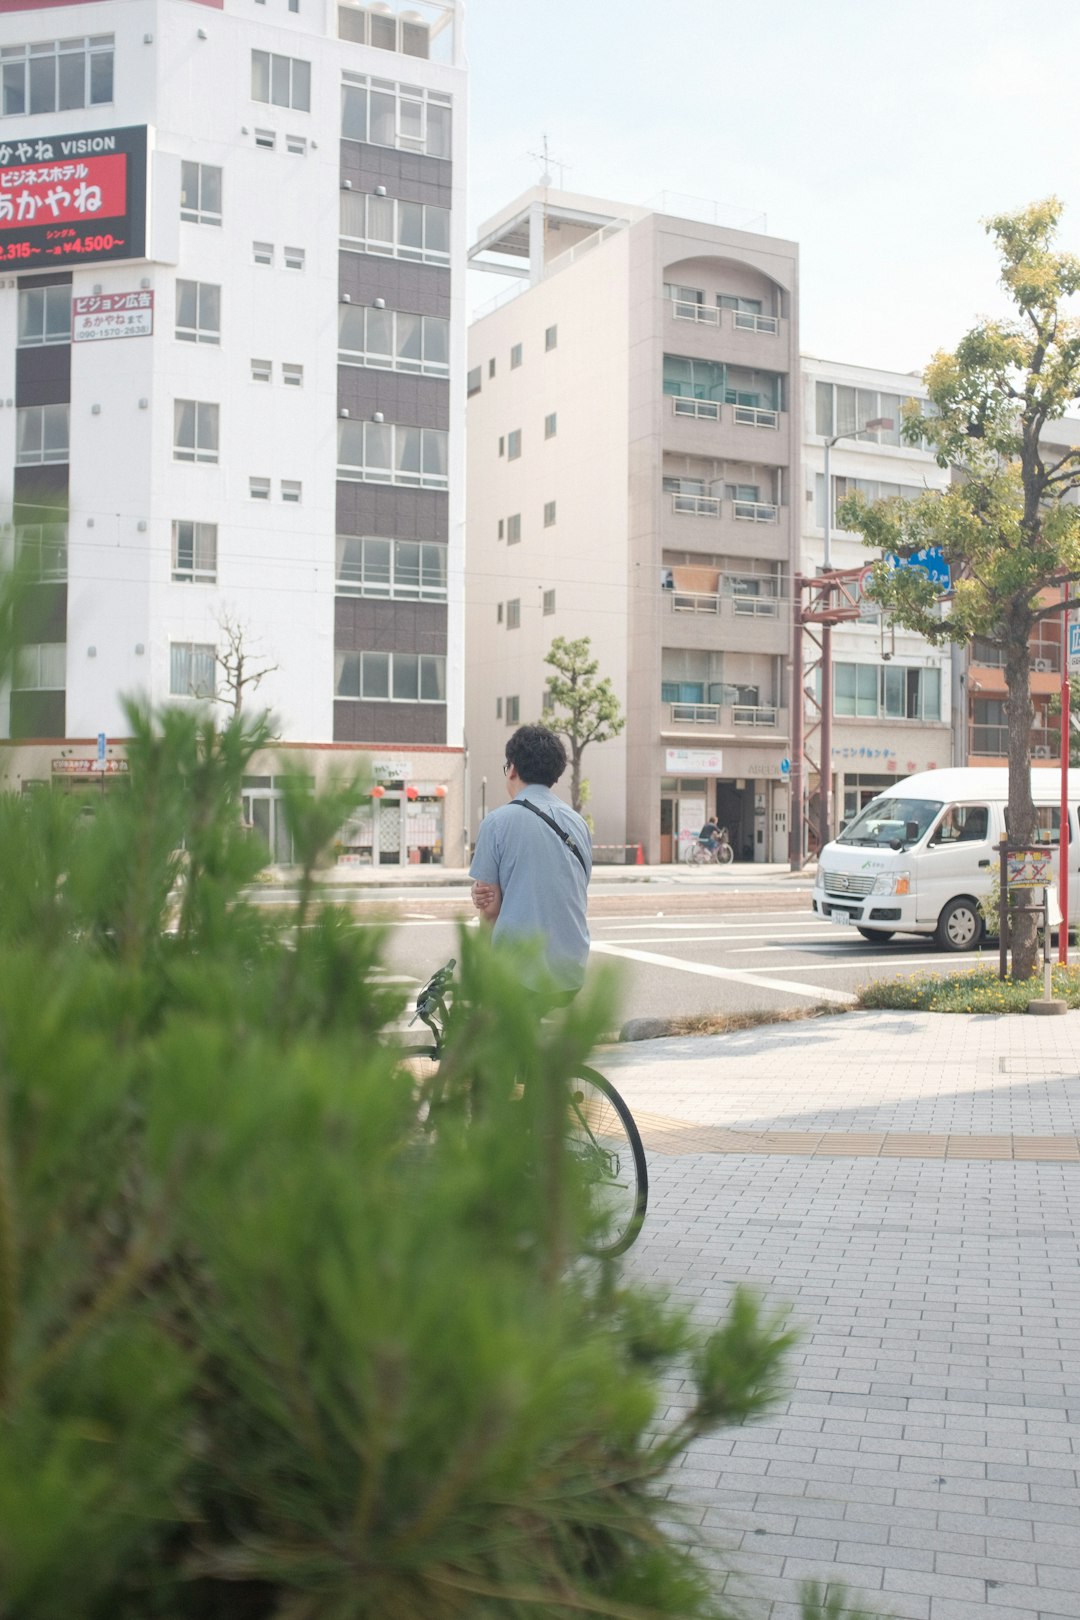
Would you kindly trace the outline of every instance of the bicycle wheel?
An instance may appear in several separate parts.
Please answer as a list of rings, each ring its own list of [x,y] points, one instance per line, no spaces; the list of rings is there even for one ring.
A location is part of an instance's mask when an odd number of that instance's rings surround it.
[[[728,843],[723,843],[718,846],[716,854],[717,863],[722,866],[727,866],[734,860],[734,854],[732,846]]]
[[[610,1082],[593,1069],[583,1069],[571,1080],[569,1145],[585,1179],[593,1211],[601,1228],[590,1240],[587,1252],[596,1257],[613,1257],[626,1251],[636,1239],[645,1218],[648,1192],[647,1166],[641,1139],[629,1108]]]
[[[692,843],[688,843],[683,850],[682,857],[684,864],[695,864],[700,858],[696,846]]]

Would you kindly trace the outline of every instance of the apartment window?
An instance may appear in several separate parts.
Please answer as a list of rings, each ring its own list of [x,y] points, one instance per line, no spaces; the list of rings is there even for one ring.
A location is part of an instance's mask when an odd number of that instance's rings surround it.
[[[468,371],[467,376],[467,397],[471,397],[481,391],[482,381],[482,369],[478,366]]]
[[[300,504],[302,496],[302,485],[300,481],[288,480],[281,480],[281,498],[284,503]]]
[[[0,79],[2,83],[2,115],[6,117],[49,113],[112,103],[113,98],[114,37],[112,34],[4,47],[0,52]]]
[[[172,524],[172,578],[173,582],[215,584],[217,579],[218,528],[216,524],[179,520]]]
[[[507,459],[511,460],[519,458],[521,454],[521,430],[513,430],[507,436]]]
[[[340,195],[340,234],[342,248],[355,249],[374,255],[393,257],[410,261],[445,265],[449,263],[450,212],[447,208],[343,190]]]
[[[254,500],[269,501],[271,494],[271,482],[269,478],[263,477],[249,477],[249,497]]]
[[[503,710],[503,698],[500,696],[495,699],[495,717],[498,721],[502,718]]]
[[[253,359],[251,361],[251,376],[253,381],[269,384],[272,380],[272,362],[267,359]]]
[[[170,694],[175,697],[203,699],[213,699],[216,693],[216,673],[217,661],[215,647],[211,644],[203,644],[191,642],[173,642],[170,647]]]
[[[507,544],[515,544],[520,542],[521,538],[521,514],[512,514],[507,519]]]
[[[488,364],[488,374],[490,380],[496,376],[496,362],[495,358],[490,358]]]
[[[898,446],[902,444],[901,428],[904,408],[911,402],[906,396],[820,381],[815,383],[815,432],[826,438],[836,433],[851,433],[868,421],[883,418],[891,419],[893,427],[865,436],[868,441]]]
[[[337,540],[337,592],[344,595],[358,595],[411,600],[447,600],[447,547],[440,543],[396,540],[379,537],[339,536]]]
[[[510,368],[515,369],[521,366],[523,354],[523,347],[521,342],[511,347],[510,354]]]
[[[508,630],[520,628],[521,616],[521,608],[520,599],[509,599],[506,604],[506,626]]]
[[[259,50],[252,50],[251,95],[255,101],[306,111],[310,110],[311,84],[311,68],[309,62]]]
[[[274,261],[274,248],[272,244],[264,242],[254,241],[253,246],[253,258],[255,265],[272,266]]]
[[[557,435],[557,413],[553,412],[545,416],[544,427],[544,433],[545,439],[549,439]]]
[[[887,499],[914,499],[925,493],[923,486],[916,485],[912,486],[887,481],[862,479],[835,475],[832,477],[833,495],[831,513],[831,527],[838,528],[837,513],[839,504],[847,494],[858,492],[870,503]],[[815,474],[815,518],[817,527],[823,528],[825,516],[824,474]]]
[[[268,150],[274,150],[276,146],[276,135],[274,131],[261,128],[254,128],[254,142],[257,147]]]
[[[282,363],[282,381],[284,385],[294,387],[303,387],[303,365],[298,363]]]
[[[894,664],[872,665],[837,662],[834,672],[834,714],[845,717],[879,717],[939,721],[941,716],[941,673],[939,668],[906,667]]]
[[[291,13],[298,14],[300,10],[300,0],[288,0],[288,11]]]
[[[68,462],[69,456],[69,405],[65,403],[22,407],[16,411],[16,465]]]
[[[496,604],[496,620],[497,624],[502,624],[504,621],[504,604],[500,602]]]
[[[69,343],[71,339],[71,285],[19,289],[18,297],[18,347]]]
[[[498,456],[502,458],[505,454],[505,436],[500,436],[498,440]]]
[[[396,652],[339,652],[336,656],[335,696],[346,698],[400,702],[445,702],[445,656]]]
[[[497,537],[499,541],[503,540],[505,531],[505,519],[499,519],[497,526]]]
[[[422,19],[416,9],[402,17],[391,16],[382,6],[368,10],[353,4],[338,6],[338,37],[375,48],[425,59],[435,55],[444,60],[449,60],[450,42],[444,37],[450,30],[449,17],[443,17],[435,21],[435,35],[433,39],[431,25]]]
[[[340,477],[418,487],[446,488],[448,483],[447,471],[447,435],[446,431],[394,424],[340,420],[338,424],[338,464]]]
[[[68,527],[66,523],[41,523],[19,526],[15,532],[16,554],[19,564],[35,582],[65,582],[68,577]]]
[[[449,371],[449,322],[445,319],[383,309],[341,305],[339,309],[339,360],[345,363],[357,363],[371,367],[432,375],[447,375]]]
[[[283,261],[286,269],[304,271],[307,251],[301,247],[292,247],[286,246],[283,250]]]
[[[557,504],[554,500],[544,504],[544,515],[543,517],[544,527],[550,527],[555,525],[556,519]]]
[[[285,139],[286,153],[293,155],[305,156],[307,152],[307,138],[296,135],[286,134]]]
[[[66,643],[25,644],[18,652],[13,673],[12,685],[14,690],[63,690],[66,685]]]
[[[183,341],[213,344],[220,344],[220,326],[221,289],[218,285],[178,279],[176,283],[176,338]]]
[[[558,330],[557,325],[553,325],[546,328],[545,333],[545,351],[551,351],[557,347],[558,337]]]
[[[219,406],[215,403],[179,399],[174,401],[174,459],[186,461],[217,463],[219,455]]]
[[[549,616],[554,614],[556,610],[556,591],[553,589],[543,591],[542,606],[542,611],[545,616]]]
[[[520,723],[520,698],[517,696],[507,696],[505,705],[507,725],[516,726]]]
[[[447,94],[346,72],[342,87],[342,134],[344,138],[445,158],[451,157],[451,98]]]
[[[189,222],[220,226],[222,222],[222,168],[184,160],[181,166],[181,219]]]

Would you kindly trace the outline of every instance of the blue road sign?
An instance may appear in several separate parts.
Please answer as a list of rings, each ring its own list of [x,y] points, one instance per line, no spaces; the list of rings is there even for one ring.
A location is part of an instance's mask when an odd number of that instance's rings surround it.
[[[779,766],[780,774],[782,778],[786,778],[790,775],[791,765],[790,758],[785,757],[781,759]]]
[[[908,557],[901,557],[893,553],[885,553],[885,561],[891,569],[904,568],[914,569],[924,574],[931,583],[942,589],[948,589],[951,584],[950,569],[940,548],[922,548]]]
[[[106,733],[99,733],[97,740],[97,761],[100,763],[104,762],[106,757]]]
[[[1080,621],[1070,620],[1068,627],[1068,671],[1070,675],[1080,673]]]

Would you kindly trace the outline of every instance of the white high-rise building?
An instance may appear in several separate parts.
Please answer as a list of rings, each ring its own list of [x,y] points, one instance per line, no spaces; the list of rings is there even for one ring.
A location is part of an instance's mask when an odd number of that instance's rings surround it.
[[[0,447],[9,542],[38,567],[31,642],[3,710],[0,788],[102,782],[123,769],[123,694],[146,694],[153,703],[231,702],[218,656],[232,626],[253,669],[269,671],[243,705],[273,710],[291,765],[318,777],[330,762],[365,757],[383,789],[348,831],[344,856],[355,861],[460,860],[463,822],[464,181],[465,71],[460,7],[452,0],[384,0],[367,6],[324,0],[28,0],[0,14]],[[249,783],[247,811],[278,859],[288,859],[269,756]]]

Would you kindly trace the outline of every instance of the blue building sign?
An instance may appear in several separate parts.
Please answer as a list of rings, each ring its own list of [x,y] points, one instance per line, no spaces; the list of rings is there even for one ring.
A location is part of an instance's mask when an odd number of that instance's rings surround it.
[[[930,583],[943,590],[949,589],[951,584],[950,568],[940,548],[933,547],[920,549],[909,556],[901,557],[894,553],[885,553],[885,560],[890,569],[905,568],[914,569],[924,574]]]

